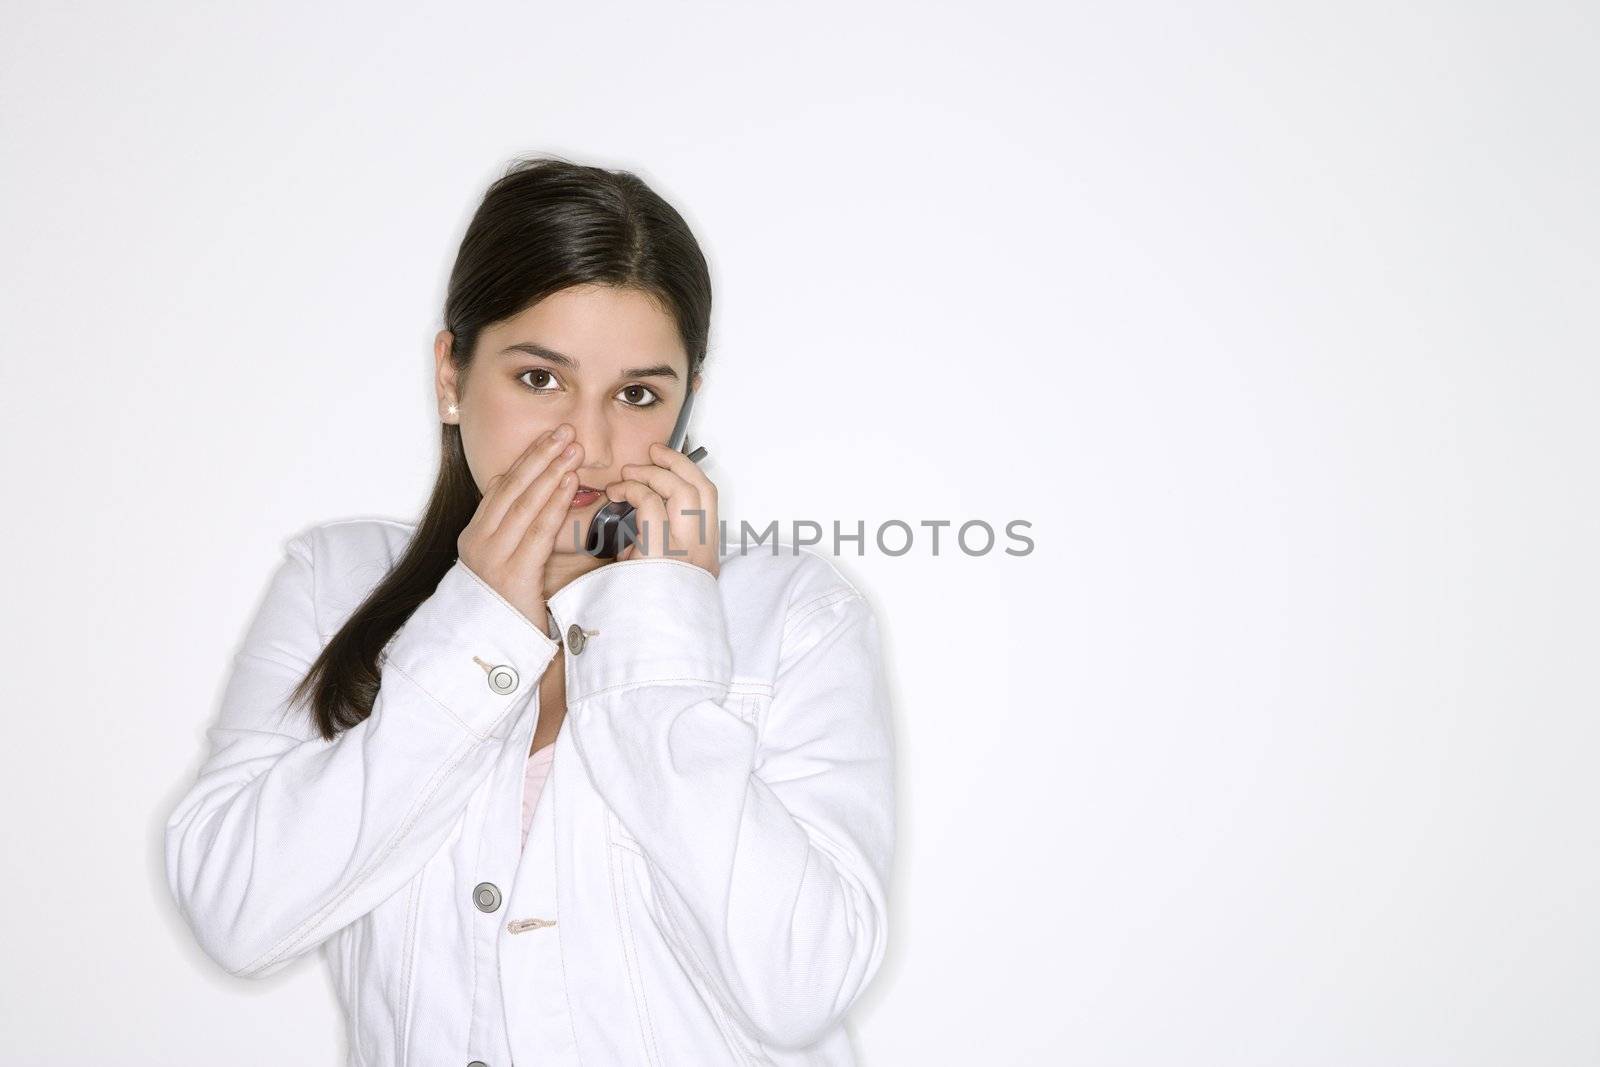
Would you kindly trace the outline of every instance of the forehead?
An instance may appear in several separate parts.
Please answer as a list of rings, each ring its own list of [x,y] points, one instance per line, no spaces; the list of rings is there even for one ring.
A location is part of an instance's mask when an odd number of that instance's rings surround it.
[[[664,363],[676,368],[680,376],[687,373],[688,357],[681,340],[675,319],[650,295],[636,290],[597,285],[571,288],[554,293],[508,319],[482,331],[479,343],[480,351],[497,359],[507,346],[528,341],[563,354],[576,362],[579,375],[601,377],[615,375],[627,368]],[[513,352],[509,358],[526,358],[526,354]]]

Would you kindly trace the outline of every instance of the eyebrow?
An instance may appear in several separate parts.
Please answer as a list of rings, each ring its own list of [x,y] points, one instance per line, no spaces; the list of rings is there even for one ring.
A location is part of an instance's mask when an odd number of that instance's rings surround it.
[[[511,345],[501,351],[502,356],[520,353],[540,357],[567,368],[577,370],[578,362],[569,356],[534,342],[520,342]],[[674,368],[667,364],[656,365],[625,369],[622,373],[622,377],[664,377],[676,380],[679,376]]]

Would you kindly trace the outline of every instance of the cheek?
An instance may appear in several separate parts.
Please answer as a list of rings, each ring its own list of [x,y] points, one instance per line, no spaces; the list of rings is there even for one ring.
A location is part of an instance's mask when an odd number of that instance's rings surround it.
[[[644,420],[639,420],[641,425],[629,428],[618,436],[616,448],[618,456],[618,464],[637,464],[646,465],[652,463],[651,448],[652,443],[665,443],[671,431],[673,422],[672,417],[651,420],[647,426]]]
[[[527,425],[525,420],[489,417],[480,409],[472,419],[464,419],[461,425],[462,446],[471,472],[480,492],[495,475],[508,471],[520,458],[542,431],[539,427]]]

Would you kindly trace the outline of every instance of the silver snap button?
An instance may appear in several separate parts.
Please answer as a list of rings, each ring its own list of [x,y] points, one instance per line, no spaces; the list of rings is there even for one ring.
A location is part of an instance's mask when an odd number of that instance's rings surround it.
[[[569,626],[567,633],[567,646],[570,653],[574,655],[580,654],[584,647],[586,639],[584,631],[576,622]]]
[[[475,887],[473,893],[473,901],[479,910],[486,913],[491,913],[497,910],[501,903],[501,894],[497,886],[489,882],[482,882]]]
[[[494,692],[504,695],[514,692],[518,686],[519,678],[514,668],[508,665],[499,665],[490,669],[488,676],[489,685]]]
[[[489,1067],[484,1061],[478,1060],[468,1062],[467,1067]]]

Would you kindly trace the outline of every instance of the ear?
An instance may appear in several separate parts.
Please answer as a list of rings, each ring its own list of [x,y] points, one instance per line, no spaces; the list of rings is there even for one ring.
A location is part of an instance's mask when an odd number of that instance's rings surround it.
[[[435,339],[435,372],[436,404],[442,421],[446,423],[459,423],[459,414],[452,416],[446,411],[452,403],[459,405],[460,401],[456,369],[451,358],[454,336],[449,330],[440,330]]]

